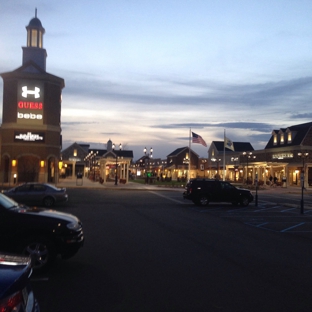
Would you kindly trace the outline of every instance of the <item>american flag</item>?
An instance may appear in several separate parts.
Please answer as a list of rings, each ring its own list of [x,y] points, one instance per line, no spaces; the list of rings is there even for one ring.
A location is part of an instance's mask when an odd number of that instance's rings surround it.
[[[201,136],[193,132],[192,133],[192,143],[197,143],[201,144],[206,147],[207,147],[207,145],[205,141],[203,140]]]

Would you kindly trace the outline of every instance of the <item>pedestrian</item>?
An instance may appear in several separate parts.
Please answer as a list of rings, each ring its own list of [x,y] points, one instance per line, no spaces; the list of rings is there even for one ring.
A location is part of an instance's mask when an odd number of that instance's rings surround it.
[[[278,181],[277,177],[274,177],[274,184],[277,185],[277,181]]]
[[[270,186],[272,186],[272,181],[273,179],[272,174],[269,179],[270,181]]]

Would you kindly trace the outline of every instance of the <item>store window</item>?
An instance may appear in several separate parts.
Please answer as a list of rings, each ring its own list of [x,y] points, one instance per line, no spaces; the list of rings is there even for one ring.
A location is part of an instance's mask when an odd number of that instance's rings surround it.
[[[30,31],[32,32],[31,35],[31,46],[33,47],[37,47],[37,30],[33,29]]]

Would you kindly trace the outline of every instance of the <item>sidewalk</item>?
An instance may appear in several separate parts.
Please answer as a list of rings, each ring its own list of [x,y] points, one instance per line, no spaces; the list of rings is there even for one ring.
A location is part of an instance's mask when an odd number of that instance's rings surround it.
[[[59,181],[56,185],[57,187],[74,188],[87,188],[106,189],[110,189],[129,190],[133,189],[134,190],[177,190],[182,191],[185,189],[182,187],[160,186],[151,184],[143,184],[130,181],[126,184],[118,183],[116,186],[114,182],[107,182],[102,184],[98,182],[94,182],[85,177],[81,179],[75,179],[71,178],[61,179]]]
[[[126,184],[119,183],[115,186],[114,182],[109,182],[101,184],[98,182],[94,182],[85,177],[81,179],[76,179],[72,178],[60,179],[58,183],[57,182],[57,187],[74,188],[91,188],[104,189],[135,190],[175,190],[182,191],[185,189],[182,187],[162,186],[155,185],[151,184],[143,184],[130,181]],[[268,186],[264,188],[263,187],[259,188],[257,192],[260,194],[263,192],[273,193],[290,194],[301,194],[302,190],[300,186],[293,186],[283,187],[279,186],[273,187]],[[312,195],[312,188],[308,189],[304,189],[304,195]],[[253,189],[250,191],[254,194],[257,190]]]

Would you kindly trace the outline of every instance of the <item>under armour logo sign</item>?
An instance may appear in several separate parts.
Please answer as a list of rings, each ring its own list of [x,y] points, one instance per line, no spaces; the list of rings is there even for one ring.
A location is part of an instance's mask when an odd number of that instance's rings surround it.
[[[35,98],[40,98],[40,88],[37,87],[36,86],[34,90],[28,90],[27,86],[23,86],[22,89],[22,97],[27,98],[28,96],[28,94],[30,94],[34,95]]]

